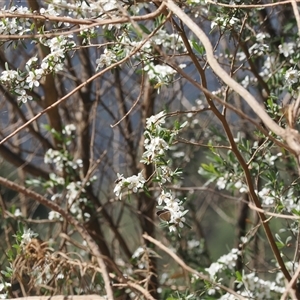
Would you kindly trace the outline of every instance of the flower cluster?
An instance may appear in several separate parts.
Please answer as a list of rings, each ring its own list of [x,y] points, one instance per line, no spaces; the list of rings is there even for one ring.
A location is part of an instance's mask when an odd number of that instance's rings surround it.
[[[130,177],[126,178],[123,175],[119,174],[118,173],[118,177],[116,181],[116,185],[114,189],[114,192],[117,197],[121,200],[122,196],[122,194],[125,188],[129,190],[131,190],[135,193],[137,193],[139,189],[141,189],[143,188],[146,181],[142,174],[142,172],[141,172],[137,174],[139,175],[134,175]]]
[[[146,72],[148,73],[149,79],[161,84],[164,83],[169,83],[177,72],[172,68],[170,66],[166,65],[155,64],[151,61],[142,69]],[[183,68],[187,65],[181,64],[179,67]]]
[[[21,247],[24,247],[31,242],[32,238],[38,237],[37,236],[36,232],[35,234],[31,229],[25,229],[21,237],[21,244],[20,242]]]
[[[264,280],[260,278],[254,273],[243,275],[242,280],[237,286],[238,290],[238,294],[239,294],[247,299],[252,299],[263,300],[274,299],[280,297],[284,293],[285,289],[284,285],[282,286],[278,285],[276,282],[272,281]],[[237,298],[231,294],[227,293],[222,296],[218,299],[227,300],[236,300]]]
[[[211,29],[213,29],[217,26],[219,26],[224,29],[226,28],[235,26],[235,28],[240,25],[240,21],[239,19],[235,17],[226,16],[222,15],[224,16],[219,16],[214,19],[215,20],[211,22]]]
[[[106,48],[104,51],[104,52],[96,61],[97,66],[96,69],[97,70],[106,66],[110,66],[113,63],[117,61],[117,57],[114,52]]]
[[[61,201],[63,198],[67,200],[65,204],[70,213],[79,220],[84,219],[86,220],[91,216],[87,213],[82,214],[82,204],[87,204],[88,200],[86,196],[86,191],[84,187],[92,184],[96,180],[96,176],[92,176],[87,182],[78,181],[78,172],[80,172],[83,166],[83,161],[80,159],[74,159],[67,149],[61,150],[48,149],[45,154],[44,161],[47,164],[51,164],[53,168],[53,172],[49,174],[49,180],[43,181],[36,179],[27,180],[26,182],[28,185],[45,188],[50,195],[52,201]],[[73,133],[76,129],[75,124],[69,124],[65,126],[60,134],[54,130],[45,126],[48,130],[54,134],[58,140],[61,140],[64,144],[68,145],[74,137]],[[62,220],[61,214],[51,211],[48,216],[48,220]]]
[[[164,152],[168,150],[171,143],[172,138],[178,133],[176,132],[172,132],[161,127],[161,124],[165,124],[165,113],[162,111],[156,115],[151,117],[146,120],[146,128],[144,133],[145,137],[144,143],[145,151],[142,156],[141,162],[146,164],[155,163],[159,161],[161,157],[166,153]]]
[[[177,227],[183,228],[186,220],[185,219],[185,215],[188,211],[189,210],[184,210],[183,203],[183,201],[181,201],[177,198],[175,198],[173,194],[170,192],[165,192],[163,189],[162,191],[158,198],[158,205],[161,206],[163,205],[163,212],[167,212],[168,216],[164,221],[168,222],[170,232],[175,231],[176,231]]]
[[[118,37],[120,44],[116,44],[110,49],[106,48],[104,51],[96,61],[96,70],[108,66],[126,56],[134,49],[141,46],[140,51],[133,55],[131,59],[142,60],[144,65],[145,65],[143,69],[148,75],[150,79],[156,83],[164,84],[169,83],[177,72],[172,68],[165,64],[153,63],[153,49],[152,45],[158,45],[164,47],[168,51],[172,51],[181,49],[185,49],[184,44],[180,35],[174,33],[170,34],[161,28],[148,42],[140,41],[135,41],[126,35],[122,35]],[[187,65],[181,63],[180,67],[183,68]]]
[[[28,33],[31,31],[30,26],[31,26],[31,22],[26,18],[22,18],[18,17],[14,18],[2,18],[1,16],[0,25],[0,34],[3,35],[15,35],[17,34],[21,36],[26,33]],[[2,15],[1,14],[6,12],[18,14],[26,14],[30,13],[28,7],[18,6],[12,6],[7,10],[3,7],[0,11],[0,16]]]
[[[229,270],[233,271],[236,265],[236,262],[240,253],[239,249],[234,248],[227,254],[222,256],[215,262],[210,265],[210,267],[205,269],[208,273],[210,277],[214,280],[216,279],[217,275],[219,275],[222,271]]]
[[[88,1],[74,1],[58,0],[53,1],[53,3],[49,3],[47,8],[42,8],[40,11],[41,14],[46,15],[68,15],[74,18],[96,18],[94,17],[100,18],[99,16],[104,19],[109,17],[108,13],[110,13],[114,10],[117,10],[120,4],[120,3],[115,0],[110,0]]]
[[[170,182],[182,172],[177,169],[174,172],[169,166],[168,161],[165,157],[166,151],[170,149],[173,139],[186,124],[178,125],[172,130],[162,127],[166,122],[166,113],[163,111],[146,119],[145,137],[144,144],[145,150],[142,156],[141,162],[145,164],[153,164],[155,168],[155,179],[158,183],[161,189],[161,192],[157,199],[159,207],[168,217],[162,219],[168,223],[170,231],[175,231],[179,227],[183,227],[185,223],[185,215],[188,211],[184,209],[183,202],[174,196],[171,191],[164,190],[163,186],[166,182]],[[118,174],[114,191],[115,194],[120,200],[124,189],[132,190],[135,194],[140,189],[145,188],[146,181],[141,172],[140,174],[126,178],[122,175]]]
[[[69,40],[69,38],[64,36],[60,36],[50,39],[41,39],[40,43],[50,48],[50,53],[41,61],[40,68],[38,65],[38,59],[35,57],[29,59],[25,65],[26,71],[16,70],[10,70],[6,64],[6,70],[4,70],[0,76],[0,82],[5,86],[12,92],[18,96],[17,100],[24,103],[28,100],[33,100],[32,96],[28,95],[26,91],[31,90],[35,87],[39,87],[41,79],[46,75],[52,72],[57,72],[63,69],[63,65],[65,56],[65,52],[68,51],[74,47],[75,43]]]
[[[54,164],[55,167],[57,171],[62,172],[65,167],[70,167],[73,169],[81,168],[82,166],[82,160],[78,159],[74,161],[69,160],[68,152],[62,150],[60,151],[49,148],[47,151],[44,158],[44,162],[47,164]]]
[[[8,290],[11,286],[11,283],[7,282],[3,283],[0,283],[0,299],[5,299],[9,298],[8,291]]]

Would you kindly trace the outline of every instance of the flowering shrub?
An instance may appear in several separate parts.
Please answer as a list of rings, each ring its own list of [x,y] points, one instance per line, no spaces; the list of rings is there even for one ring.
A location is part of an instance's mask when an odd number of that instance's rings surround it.
[[[0,77],[1,107],[0,176],[1,248],[3,253],[0,286],[0,298],[39,296],[96,294],[109,299],[299,299],[299,176],[300,172],[299,95],[299,12],[296,2],[257,3],[250,1],[128,1],[88,0],[76,1],[54,0],[10,4],[0,9]]]

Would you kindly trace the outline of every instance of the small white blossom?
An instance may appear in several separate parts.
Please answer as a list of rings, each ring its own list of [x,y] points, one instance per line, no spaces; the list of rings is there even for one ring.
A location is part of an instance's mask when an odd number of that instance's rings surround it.
[[[18,90],[14,91],[20,96],[17,97],[17,101],[22,101],[20,102],[26,103],[28,100],[32,100],[33,98],[33,97],[28,95],[26,91],[27,90],[22,89],[24,90]]]
[[[31,58],[26,62],[26,65],[30,66],[38,61],[38,58],[35,56]]]
[[[240,252],[238,249],[234,248],[227,254],[222,256],[215,262],[210,265],[210,267],[205,269],[208,273],[211,278],[215,280],[215,276],[222,271],[228,269],[233,271],[236,265],[236,262],[240,253]]]
[[[159,137],[155,137],[150,139],[145,139],[145,143],[144,141],[146,151],[144,152],[143,157],[147,158],[149,162],[150,161],[155,160],[156,156],[163,155],[165,151],[169,149],[169,146],[165,140]]]
[[[139,175],[134,175],[130,177],[126,178],[118,173],[117,175],[118,177],[116,181],[116,185],[114,189],[114,192],[117,197],[121,200],[122,196],[122,191],[125,187],[126,188],[133,191],[135,193],[137,193],[139,189],[143,188],[146,181],[142,174],[142,172],[141,172],[137,174]]]
[[[28,78],[27,76],[26,81],[28,84],[29,88],[33,88],[33,86],[38,87],[40,83],[39,82],[39,81],[43,75],[43,73],[44,73],[42,69],[38,69],[34,71],[30,71],[28,74]]]
[[[291,85],[298,82],[299,80],[299,78],[300,72],[292,68],[291,68],[287,70],[285,74],[285,79],[287,82],[287,84]]]
[[[58,220],[62,219],[60,213],[59,213],[55,211],[50,211],[48,215],[48,219],[51,220]]]
[[[265,187],[260,191],[259,190],[258,195],[262,201],[263,205],[269,206],[274,204],[275,200],[274,196],[271,194],[271,190],[269,188],[265,188]]]
[[[147,128],[151,128],[152,125],[158,126],[165,123],[165,121],[166,115],[164,111],[161,111],[161,112],[146,119],[146,126]]]
[[[106,48],[104,51],[104,52],[96,61],[97,66],[96,69],[97,70],[105,66],[109,66],[113,63],[116,62],[117,58],[113,51],[109,50]]]
[[[21,210],[18,208],[17,208],[14,213],[14,216],[18,217],[22,216]],[[1,290],[1,289],[0,288],[0,290]]]
[[[75,125],[73,124],[70,124],[66,125],[64,129],[62,131],[63,134],[71,136],[72,134],[76,129]]]
[[[32,239],[33,238],[37,236],[36,232],[35,234],[31,229],[25,229],[22,235],[21,246],[27,245]]]
[[[295,45],[294,43],[290,42],[288,43],[284,43],[278,46],[279,50],[280,53],[284,55],[284,57],[287,57],[294,53],[294,49],[293,49]]]
[[[123,185],[125,181],[125,177],[121,174],[118,173],[117,175],[116,184],[114,190],[115,195],[121,200],[122,196],[122,191]]]

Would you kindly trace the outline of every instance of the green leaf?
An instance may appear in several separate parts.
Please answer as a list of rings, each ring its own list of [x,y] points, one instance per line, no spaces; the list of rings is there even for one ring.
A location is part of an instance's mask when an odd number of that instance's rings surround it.
[[[142,30],[144,33],[149,34],[152,32],[146,27],[142,24],[139,24],[139,26]]]
[[[236,277],[236,281],[238,282],[242,282],[242,278],[243,280],[242,275],[239,271],[236,271],[235,273]]]
[[[218,174],[218,173],[215,168],[215,167],[212,163],[208,164],[203,163],[202,165],[201,163],[201,167],[206,171],[210,173],[217,174]]]
[[[191,43],[192,41],[192,45],[195,51],[199,53],[200,55],[204,55],[205,53],[205,48],[201,45],[197,44],[199,43],[195,41],[197,40],[192,40]]]

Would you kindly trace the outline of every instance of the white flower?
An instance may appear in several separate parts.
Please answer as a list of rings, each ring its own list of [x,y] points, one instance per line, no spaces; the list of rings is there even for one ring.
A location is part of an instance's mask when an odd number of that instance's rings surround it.
[[[31,229],[25,229],[21,238],[22,238],[21,242],[21,246],[27,245],[31,240],[32,238],[37,236],[36,232],[35,234]]]
[[[226,188],[227,180],[223,177],[219,177],[216,183],[216,184],[219,190],[225,189]]]
[[[30,66],[39,60],[38,59],[35,55],[34,57],[30,58],[26,63],[26,65]]]
[[[174,69],[167,65],[156,65],[152,62],[150,63],[144,67],[144,71],[146,71],[150,79],[150,80],[154,80],[160,83],[164,83],[169,82],[173,75],[177,73],[176,72]]]
[[[114,192],[117,197],[121,200],[122,196],[122,193],[121,193],[125,179],[123,175],[124,174],[121,174],[117,173],[116,185],[114,189]]]
[[[7,71],[3,71],[1,75],[0,80],[5,81],[12,81],[16,79],[22,79],[19,76],[18,72],[14,70],[5,70]]]
[[[171,202],[172,196],[170,192],[165,192],[163,189],[160,195],[157,200],[159,205],[162,205],[164,203],[168,203],[170,200]]]
[[[271,194],[271,190],[269,188],[265,188],[265,186],[259,193],[258,191],[258,196],[261,198],[263,205],[269,206],[274,204],[275,200],[275,197]]]
[[[97,64],[96,70],[105,66],[109,66],[114,62],[115,62],[117,58],[115,54],[110,50],[108,50],[107,47],[104,51],[104,53],[96,60],[96,64]]]
[[[291,85],[298,82],[299,78],[299,71],[296,70],[292,68],[291,68],[287,70],[285,74],[285,78],[287,82],[287,84]]]
[[[244,79],[241,81],[241,85],[245,88],[247,88],[248,87],[250,83],[250,79],[249,75],[246,75]]]
[[[132,256],[132,258],[139,258],[143,253],[144,255],[145,249],[143,247],[138,247],[135,251]]]
[[[260,56],[264,54],[269,47],[268,45],[259,43],[260,44],[256,43],[252,45],[249,49],[249,53],[253,55],[257,55]]]
[[[294,49],[293,49],[295,45],[295,44],[291,42],[289,43],[284,43],[278,46],[279,50],[279,52],[285,56],[286,57],[287,57],[294,53]]]
[[[153,137],[155,138],[147,139],[145,141],[145,146],[146,150],[143,155],[143,157],[147,158],[149,161],[154,160],[155,160],[156,156],[161,155],[163,155],[165,151],[169,149],[169,146],[165,140],[159,137]]]
[[[21,102],[25,103],[28,101],[26,100],[31,100],[34,98],[31,96],[27,95],[26,90],[22,89],[22,90],[15,89],[17,90],[15,91],[19,96],[17,97],[17,101],[21,101]]]
[[[65,180],[64,178],[59,176],[54,173],[50,173],[49,176],[49,177],[51,180],[52,181],[59,185],[63,185],[65,184]]]
[[[5,284],[1,283],[0,284],[0,290],[1,292],[4,288],[8,287],[11,287],[11,283],[5,282]]]
[[[114,192],[117,197],[121,200],[122,196],[122,190],[125,188],[127,188],[135,193],[137,193],[139,189],[143,188],[146,181],[142,174],[142,172],[141,172],[137,174],[139,175],[134,175],[130,177],[126,178],[118,173],[117,175],[118,177],[116,181],[116,185],[114,189]]]
[[[61,217],[60,213],[59,213],[55,211],[50,211],[48,215],[48,219],[50,220],[54,220],[59,219],[57,220],[61,219]]]
[[[130,177],[129,177],[125,180],[128,185],[127,188],[132,190],[136,194],[139,188],[143,188],[144,184],[146,181],[142,174],[142,172],[141,172],[137,174],[139,175],[134,175]]]
[[[227,254],[222,256],[215,262],[210,265],[210,267],[205,269],[209,274],[212,279],[214,279],[217,273],[227,269],[231,270],[235,270],[234,269],[236,265],[236,262],[240,253],[240,252],[238,249],[234,248]]]
[[[40,83],[39,82],[43,74],[44,73],[42,69],[38,69],[34,71],[30,71],[28,74],[28,78],[27,76],[26,81],[28,84],[29,88],[32,88],[33,86],[38,87]]]
[[[14,217],[15,216],[17,217],[22,216],[22,214],[19,208],[17,208],[14,213]],[[1,289],[0,288],[0,290],[1,290]]]
[[[66,125],[64,129],[63,128],[62,133],[70,136],[72,135],[72,132],[76,130],[76,128],[74,124],[69,124],[67,125]]]
[[[267,33],[257,33],[256,38],[257,41],[262,41],[266,38],[268,38],[271,36]]]
[[[166,115],[164,111],[161,111],[161,112],[146,119],[146,126],[147,128],[151,128],[152,125],[158,126],[165,123],[165,121]]]
[[[67,195],[68,203],[71,204],[72,204],[74,200],[75,200],[79,193],[80,188],[80,184],[79,182],[75,183],[76,182],[71,182],[66,188],[68,191]]]

